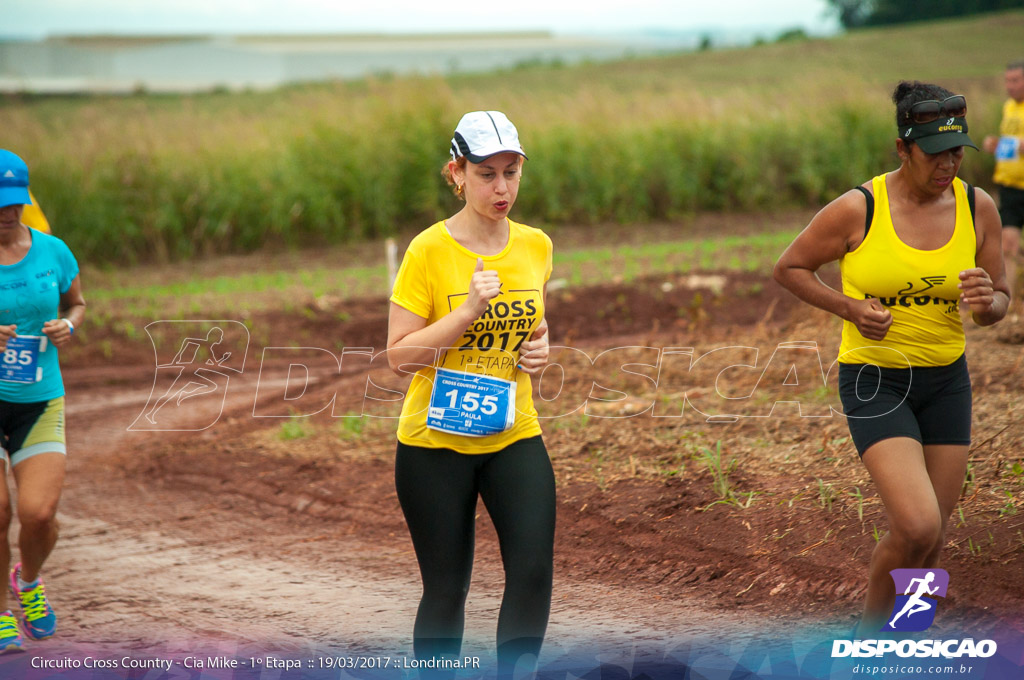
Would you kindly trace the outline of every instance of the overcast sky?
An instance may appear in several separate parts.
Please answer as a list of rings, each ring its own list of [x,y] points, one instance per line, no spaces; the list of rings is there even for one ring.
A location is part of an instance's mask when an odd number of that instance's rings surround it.
[[[828,14],[827,0],[708,0],[701,2],[660,0],[506,0],[499,2],[426,2],[419,0],[175,0],[0,0],[0,36],[39,37],[55,34],[110,33],[340,33],[404,33],[524,30],[546,30],[558,33],[614,33],[644,30],[744,29],[783,29],[798,26],[815,33],[834,31],[837,22]]]

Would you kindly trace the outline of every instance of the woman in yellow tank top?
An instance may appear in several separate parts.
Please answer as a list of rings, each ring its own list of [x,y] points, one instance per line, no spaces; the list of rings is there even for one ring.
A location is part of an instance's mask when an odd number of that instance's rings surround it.
[[[966,145],[976,148],[967,135],[965,98],[932,84],[902,81],[893,93],[899,136],[895,143],[901,167],[840,196],[820,211],[777,261],[774,278],[804,301],[844,319],[839,361],[839,391],[853,440],[884,504],[891,527],[872,553],[864,610],[858,634],[873,638],[879,630],[910,630],[892,612],[896,592],[889,571],[900,568],[925,569],[937,566],[948,518],[957,503],[963,483],[970,440],[971,395],[960,309],[966,307],[977,325],[991,325],[1005,317],[1010,291],[1002,268],[1000,216],[991,197],[956,178]],[[839,260],[843,291],[833,290],[815,274],[823,264]]]

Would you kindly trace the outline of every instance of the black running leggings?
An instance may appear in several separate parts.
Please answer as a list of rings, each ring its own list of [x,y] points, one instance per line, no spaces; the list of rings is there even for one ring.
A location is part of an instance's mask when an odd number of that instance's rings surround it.
[[[398,443],[395,476],[398,497],[409,528],[424,584],[414,629],[414,650],[417,658],[458,657],[461,647],[464,625],[464,608],[472,571],[477,495],[482,498],[498,534],[505,575],[505,587],[498,621],[497,636],[499,672],[509,672],[522,655],[539,653],[549,616],[552,586],[555,515],[555,484],[551,464],[541,436],[518,441],[499,451],[488,454],[462,454],[449,449],[428,449]]]

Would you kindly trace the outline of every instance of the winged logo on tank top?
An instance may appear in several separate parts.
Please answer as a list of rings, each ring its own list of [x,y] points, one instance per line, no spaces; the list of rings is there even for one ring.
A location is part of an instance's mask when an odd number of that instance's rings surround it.
[[[916,288],[914,282],[908,282],[907,287],[899,291],[897,295],[904,296],[909,296],[918,295],[944,283],[946,279],[945,275],[922,277],[923,286]]]

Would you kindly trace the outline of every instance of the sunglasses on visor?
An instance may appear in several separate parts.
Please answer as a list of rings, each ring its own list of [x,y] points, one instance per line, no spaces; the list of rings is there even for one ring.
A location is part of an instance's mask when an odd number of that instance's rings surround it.
[[[953,95],[941,101],[935,100],[927,100],[918,102],[912,105],[909,112],[910,120],[915,124],[923,124],[931,122],[943,117],[957,118],[966,116],[967,108],[966,98],[962,95]]]

